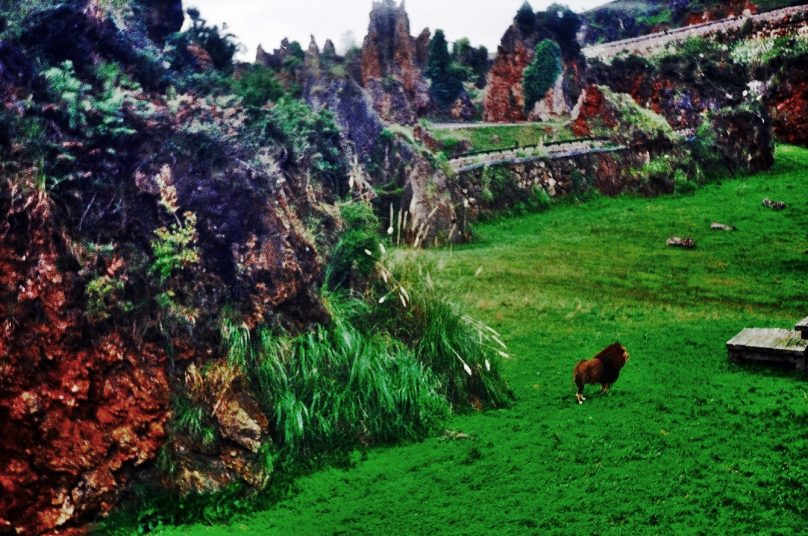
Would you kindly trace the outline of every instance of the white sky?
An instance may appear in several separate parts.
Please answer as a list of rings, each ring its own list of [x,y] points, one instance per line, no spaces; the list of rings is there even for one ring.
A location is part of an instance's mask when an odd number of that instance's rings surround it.
[[[309,45],[310,33],[314,35],[321,49],[326,38],[331,38],[340,52],[343,33],[351,30],[360,46],[367,31],[372,0],[184,0],[184,8],[197,7],[209,24],[227,23],[229,29],[247,49],[239,57],[244,60],[253,61],[258,43],[268,51],[278,48],[283,37],[299,41],[304,49]],[[524,0],[406,0],[406,8],[410,18],[411,34],[417,36],[423,28],[443,29],[449,42],[467,36],[475,46],[484,45],[491,51],[495,51],[503,34]],[[578,12],[606,3],[608,0],[558,0]],[[534,10],[542,10],[551,4],[554,0],[530,0]]]

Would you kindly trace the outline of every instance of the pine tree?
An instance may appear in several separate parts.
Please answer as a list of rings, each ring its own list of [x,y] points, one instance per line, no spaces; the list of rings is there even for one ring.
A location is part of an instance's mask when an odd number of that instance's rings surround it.
[[[443,30],[438,29],[429,43],[425,75],[431,80],[431,92],[434,99],[440,107],[450,106],[463,90],[463,68],[453,64]]]
[[[523,36],[528,36],[533,34],[536,26],[536,17],[532,7],[526,0],[519,9],[515,18],[517,25]]]

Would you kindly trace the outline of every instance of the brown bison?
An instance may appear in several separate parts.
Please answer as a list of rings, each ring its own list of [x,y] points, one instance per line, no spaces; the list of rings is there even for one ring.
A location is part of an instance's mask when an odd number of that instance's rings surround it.
[[[601,384],[601,393],[607,392],[612,384],[618,379],[621,370],[630,357],[625,347],[616,342],[597,354],[593,359],[579,361],[573,369],[573,378],[577,388],[576,399],[580,405],[585,399],[583,393],[585,384]]]

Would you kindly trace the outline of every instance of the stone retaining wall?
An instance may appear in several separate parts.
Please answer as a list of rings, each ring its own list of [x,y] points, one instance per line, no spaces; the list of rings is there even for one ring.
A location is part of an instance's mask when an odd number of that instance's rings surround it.
[[[653,158],[666,156],[674,161],[683,156],[685,149],[681,146],[661,143],[651,146],[614,148],[606,150],[596,150],[568,156],[550,156],[466,169],[457,173],[451,182],[452,196],[459,207],[458,214],[460,227],[465,229],[480,216],[520,207],[533,208],[551,198],[577,193],[581,194],[594,189],[606,195],[616,195],[627,190],[647,195],[671,193],[673,189],[673,180],[656,182],[641,177],[634,171],[648,164]]]

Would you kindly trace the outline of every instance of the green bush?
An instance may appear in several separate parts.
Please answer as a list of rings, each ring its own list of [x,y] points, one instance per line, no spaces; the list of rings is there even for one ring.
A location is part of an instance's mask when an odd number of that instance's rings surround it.
[[[205,445],[210,445],[216,442],[217,438],[217,434],[210,417],[203,406],[193,403],[190,399],[183,395],[178,395],[174,397],[172,407],[172,419],[169,425],[172,434],[183,434]]]
[[[448,415],[448,406],[441,394],[438,380],[403,344],[377,331],[358,329],[367,326],[369,307],[364,302],[342,295],[325,293],[324,299],[332,318],[329,326],[318,326],[296,336],[266,328],[259,329],[253,341],[246,328],[225,317],[222,332],[230,361],[246,372],[258,400],[271,423],[271,435],[278,462],[284,465],[306,462],[310,456],[331,455],[362,445],[421,438],[437,429]]]
[[[646,164],[637,170],[634,175],[640,184],[640,190],[648,189],[649,193],[661,191],[670,191],[674,182],[674,167],[668,155],[664,155],[655,157]]]
[[[273,422],[273,440],[282,452],[293,458],[318,453],[348,449],[358,445],[420,438],[436,430],[448,415],[448,406],[439,393],[439,381],[402,345],[393,340],[361,333],[337,313],[330,327],[320,327],[296,337],[276,336],[265,330],[261,332],[253,364],[252,372],[262,406]]]
[[[379,232],[381,225],[378,218],[369,204],[362,202],[349,202],[342,205],[340,209],[344,227],[340,234],[340,238],[330,255],[326,268],[325,279],[329,288],[334,289],[360,288],[366,284],[375,270],[379,248]]]
[[[184,215],[185,222],[172,224],[170,228],[161,227],[154,231],[158,239],[152,241],[151,245],[154,256],[154,260],[150,268],[150,273],[159,277],[160,283],[164,284],[176,271],[189,266],[199,261],[199,255],[195,244],[196,240],[196,215],[187,211]]]
[[[126,91],[137,91],[141,88],[125,76],[116,64],[102,64],[97,71],[97,77],[101,85],[101,92],[95,92],[91,84],[84,82],[77,77],[72,61],[67,60],[57,67],[53,67],[43,72],[51,96],[61,105],[70,129],[86,135],[95,141],[99,141],[128,136],[136,132],[127,125],[124,113],[124,105],[133,102]]]
[[[234,79],[233,83],[235,94],[242,98],[244,105],[252,107],[260,107],[271,101],[276,101],[284,95],[284,91],[272,70],[262,65],[254,64],[245,68],[238,78]]]
[[[439,107],[446,107],[451,105],[463,90],[463,81],[469,75],[465,68],[453,62],[448,49],[448,45],[442,30],[438,29],[430,41],[428,48],[426,75],[431,81],[431,93]]]
[[[326,110],[315,112],[304,102],[288,96],[281,97],[270,112],[268,131],[289,144],[293,157],[297,163],[311,168],[315,177],[330,188],[337,196],[347,192],[347,183],[348,165],[342,150],[340,131],[335,122],[332,114]]]
[[[196,43],[208,52],[215,68],[222,71],[231,72],[233,65],[233,57],[240,46],[234,41],[235,35],[228,33],[219,30],[217,25],[209,26],[206,21],[201,17],[200,13],[197,9],[191,8],[187,12],[191,20],[191,26],[186,33],[191,42]]]
[[[561,55],[561,49],[555,41],[545,39],[536,46],[533,58],[528,66],[524,69],[522,84],[523,82],[525,112],[530,113],[535,103],[543,98],[549,89],[553,87],[562,70]]]
[[[0,0],[0,38],[11,40],[18,38],[24,30],[24,21],[33,14],[40,11],[44,11],[62,2],[64,0]]]
[[[119,310],[123,312],[129,312],[134,308],[131,302],[122,298],[122,293],[124,292],[125,280],[104,274],[96,277],[89,281],[85,289],[85,293],[87,300],[86,312],[90,317],[101,320],[104,320],[110,317],[112,311]]]

